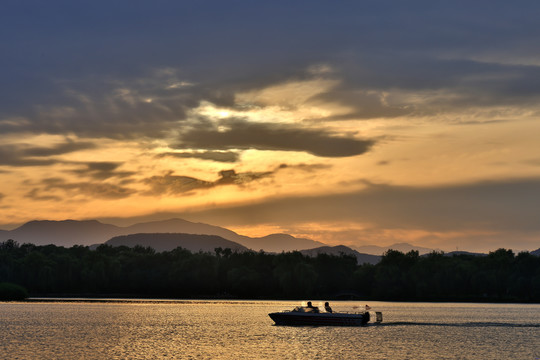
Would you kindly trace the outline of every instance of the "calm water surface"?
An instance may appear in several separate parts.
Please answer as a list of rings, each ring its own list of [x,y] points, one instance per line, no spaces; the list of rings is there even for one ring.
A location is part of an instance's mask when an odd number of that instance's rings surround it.
[[[259,301],[87,302],[76,302],[0,303],[0,359],[7,359],[433,359],[540,359],[540,305],[394,303],[384,302],[370,302],[371,309],[383,312],[384,320],[382,324],[363,327],[295,327],[275,326],[267,313],[296,307],[300,302]],[[351,311],[353,306],[365,304],[357,302],[332,302],[333,309],[343,311]]]

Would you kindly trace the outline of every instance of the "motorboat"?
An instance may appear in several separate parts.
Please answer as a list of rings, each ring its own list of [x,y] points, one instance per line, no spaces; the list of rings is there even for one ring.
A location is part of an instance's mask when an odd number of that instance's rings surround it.
[[[267,315],[274,321],[276,325],[301,326],[361,326],[365,325],[372,319],[369,311],[351,313],[347,312],[319,312],[317,308],[309,307],[297,307],[291,311],[274,312]],[[382,322],[382,312],[376,312],[376,322]]]

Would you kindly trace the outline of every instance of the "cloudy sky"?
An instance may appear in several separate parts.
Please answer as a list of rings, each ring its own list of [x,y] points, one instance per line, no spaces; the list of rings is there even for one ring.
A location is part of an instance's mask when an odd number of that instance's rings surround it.
[[[264,1],[46,1],[6,0],[0,13],[0,228],[8,229],[32,219],[97,219],[118,225],[174,217],[224,226],[248,236],[284,232],[333,244],[357,245],[405,242],[445,250],[489,251],[502,247],[531,251],[540,247],[540,3],[536,1]]]

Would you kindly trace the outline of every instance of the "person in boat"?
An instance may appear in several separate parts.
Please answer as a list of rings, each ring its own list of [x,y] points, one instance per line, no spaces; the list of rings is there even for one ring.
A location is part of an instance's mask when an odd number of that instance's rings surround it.
[[[310,300],[308,303],[307,301],[306,312],[310,312],[319,313],[319,309],[318,307],[314,307],[311,302]]]
[[[333,311],[329,304],[329,302],[325,302],[324,307],[325,305],[325,311],[329,313],[332,313]]]

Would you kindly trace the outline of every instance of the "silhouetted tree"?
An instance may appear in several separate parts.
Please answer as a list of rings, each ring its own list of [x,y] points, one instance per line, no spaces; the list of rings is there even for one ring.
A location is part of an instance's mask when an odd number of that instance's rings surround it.
[[[461,255],[447,256],[438,251],[421,257],[416,251],[405,253],[392,250],[386,252],[379,263],[358,265],[354,257],[344,255],[338,256],[322,254],[312,258],[297,252],[274,254],[253,251],[237,252],[228,249],[216,248],[213,253],[194,253],[182,248],[157,253],[153,248],[100,245],[94,251],[85,246],[61,247],[52,245],[40,246],[29,244],[20,245],[12,239],[0,243],[0,282],[17,284],[29,290],[33,294],[89,294],[190,298],[201,297],[272,298],[331,298],[341,293],[356,293],[367,299],[425,301],[515,301],[540,302],[540,258],[527,253],[514,254],[511,250],[499,249],[484,256]]]

